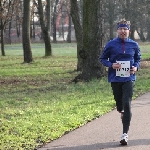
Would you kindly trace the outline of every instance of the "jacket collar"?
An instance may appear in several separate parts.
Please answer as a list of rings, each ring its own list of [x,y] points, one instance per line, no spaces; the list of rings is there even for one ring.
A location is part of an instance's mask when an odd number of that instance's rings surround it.
[[[118,37],[117,40],[121,42],[122,40],[122,39]],[[128,41],[129,39],[130,38],[126,38],[125,40],[124,38],[124,41]]]

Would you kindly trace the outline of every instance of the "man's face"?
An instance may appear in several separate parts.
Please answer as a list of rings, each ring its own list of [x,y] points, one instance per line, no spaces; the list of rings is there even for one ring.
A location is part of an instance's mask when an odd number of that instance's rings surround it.
[[[119,27],[117,30],[118,35],[121,39],[125,39],[129,37],[129,29],[126,27]]]

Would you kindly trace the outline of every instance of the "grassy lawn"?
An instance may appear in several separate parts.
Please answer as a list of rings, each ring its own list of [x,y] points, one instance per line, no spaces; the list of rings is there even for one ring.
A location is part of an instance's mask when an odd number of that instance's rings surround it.
[[[103,115],[115,108],[115,104],[113,98],[111,89],[106,77],[86,83],[81,82],[76,84],[70,82],[73,78],[79,74],[76,71],[77,60],[76,55],[76,43],[68,44],[52,44],[53,52],[53,56],[44,58],[44,45],[38,43],[36,44],[32,44],[32,50],[34,62],[30,64],[23,64],[23,53],[21,44],[5,45],[6,55],[5,57],[0,56],[0,127],[0,150],[30,150],[60,137],[66,133],[79,127],[94,119]],[[150,62],[143,60],[150,58],[150,44],[140,44],[142,56],[141,68],[137,75],[137,80],[134,93],[134,99],[138,96],[150,90]]]

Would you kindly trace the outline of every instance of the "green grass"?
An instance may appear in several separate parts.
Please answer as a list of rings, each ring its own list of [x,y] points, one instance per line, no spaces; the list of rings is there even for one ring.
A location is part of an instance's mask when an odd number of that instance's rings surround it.
[[[150,43],[143,43],[145,44],[141,43],[140,46],[140,47],[142,54],[142,59],[148,59],[146,58],[150,59],[150,48],[149,50],[150,46]]]
[[[52,44],[53,52],[53,57],[44,57],[44,44],[33,44],[32,47],[34,62],[30,64],[23,64],[22,48],[21,44],[6,45],[6,57],[0,57],[0,97],[0,150],[31,150],[38,146],[62,136],[64,134],[85,124],[95,118],[99,117],[112,110],[115,106],[110,86],[106,77],[97,80],[95,79],[88,83],[80,82],[76,84],[70,82],[79,73],[75,71],[76,69],[76,44]],[[149,72],[150,63],[144,60],[141,64],[141,68],[137,75],[137,80],[134,95],[134,99],[138,96],[150,90],[150,81]],[[142,55],[145,54],[145,59],[149,58],[149,51],[150,45],[141,45],[141,49]]]
[[[67,43],[67,47],[66,48],[66,43],[56,44],[52,43],[52,49],[56,49],[51,53],[55,56],[55,55],[64,56],[76,56],[76,47],[77,47],[76,43]],[[6,45],[5,48],[7,57],[8,55],[13,56],[14,54],[14,56],[18,55],[19,56],[23,56],[22,44],[14,44],[10,45]],[[45,47],[43,43],[37,43],[35,44],[31,44],[32,53],[34,57],[39,56],[44,56],[45,54],[45,50],[44,46]]]

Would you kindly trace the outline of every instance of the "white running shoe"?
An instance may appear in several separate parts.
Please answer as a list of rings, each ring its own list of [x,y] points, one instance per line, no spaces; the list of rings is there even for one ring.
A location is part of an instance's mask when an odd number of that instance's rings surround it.
[[[120,140],[121,145],[127,145],[128,143],[128,135],[125,133],[124,133],[121,138],[121,142]]]

